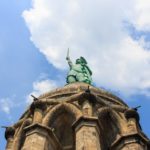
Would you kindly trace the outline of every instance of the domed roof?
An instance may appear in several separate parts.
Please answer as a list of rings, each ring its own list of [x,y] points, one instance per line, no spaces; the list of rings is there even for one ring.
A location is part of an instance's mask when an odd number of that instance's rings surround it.
[[[83,92],[85,92],[88,88],[90,91],[90,92],[98,96],[99,97],[100,97],[111,103],[120,105],[124,106],[128,107],[127,106],[121,99],[109,92],[100,88],[95,87],[91,85],[81,82],[76,82],[74,83],[68,84],[63,87],[59,88],[56,89],[41,95],[40,97],[39,95],[39,99],[42,100],[49,100],[47,101],[54,100],[61,100],[65,99],[70,96]]]

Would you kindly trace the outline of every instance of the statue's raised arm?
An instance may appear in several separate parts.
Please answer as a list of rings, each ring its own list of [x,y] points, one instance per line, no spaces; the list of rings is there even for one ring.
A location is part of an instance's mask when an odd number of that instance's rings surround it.
[[[70,68],[72,68],[73,64],[70,58],[69,53],[69,48],[68,48],[66,60],[67,60]]]

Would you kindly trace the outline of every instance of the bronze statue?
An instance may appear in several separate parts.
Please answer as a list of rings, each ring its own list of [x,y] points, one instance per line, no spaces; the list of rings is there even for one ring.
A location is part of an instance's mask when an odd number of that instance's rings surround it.
[[[92,77],[91,79],[92,72],[88,66],[87,67],[87,62],[84,57],[81,57],[77,59],[75,64],[73,64],[69,56],[69,48],[68,51],[66,59],[68,62],[70,69],[70,70],[67,76],[67,83],[82,82],[84,82],[90,84],[92,83]]]

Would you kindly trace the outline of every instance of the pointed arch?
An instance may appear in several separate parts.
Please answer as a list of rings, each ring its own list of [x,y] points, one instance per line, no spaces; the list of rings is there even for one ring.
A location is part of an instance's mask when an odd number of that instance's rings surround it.
[[[98,110],[98,116],[101,121],[102,119],[105,120],[104,118],[106,118],[110,117],[115,123],[117,127],[121,130],[122,128],[122,124],[121,126],[120,120],[121,118],[120,117],[115,110],[114,110],[110,107],[103,107],[99,109]]]
[[[55,106],[50,110],[44,118],[43,121],[43,125],[48,126],[53,129],[53,131],[55,135],[61,144],[62,145],[62,149],[74,149],[74,134],[72,129],[72,125],[78,118],[82,116],[82,112],[75,106],[73,104],[67,103],[63,103]]]
[[[72,115],[75,119],[76,120],[80,117],[82,116],[82,112],[76,107],[73,105],[69,103],[61,103],[63,104],[59,104],[53,107],[47,114],[43,119],[43,125],[50,126],[51,124],[55,119],[58,115],[64,112],[68,112],[68,114]]]
[[[108,149],[110,146],[117,138],[122,132],[122,129],[123,127],[121,123],[123,121],[121,117],[118,115],[116,111],[109,107],[103,107],[98,110],[98,116],[101,126],[102,129],[101,130],[102,132],[101,133],[105,140],[103,141],[104,149]]]

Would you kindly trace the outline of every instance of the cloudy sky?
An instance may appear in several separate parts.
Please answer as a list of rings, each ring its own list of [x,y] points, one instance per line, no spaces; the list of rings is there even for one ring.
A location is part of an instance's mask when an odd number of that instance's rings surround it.
[[[145,133],[150,137],[150,123],[149,119],[150,111],[150,28],[150,0],[130,0],[126,1],[114,0],[43,0],[6,0],[0,2],[0,16],[1,20],[0,29],[0,112],[0,125],[10,125],[18,120],[19,117],[24,111],[31,101],[30,94],[39,95],[44,92],[64,85],[68,67],[65,59],[68,46],[70,49],[70,56],[73,61],[80,56],[84,56],[87,60],[93,72],[93,85],[103,88],[117,95],[121,98],[131,107],[142,106],[139,111],[141,118],[140,122]],[[0,150],[4,150],[5,140],[2,139]],[[4,129],[0,129],[0,136],[2,137],[4,133]]]

